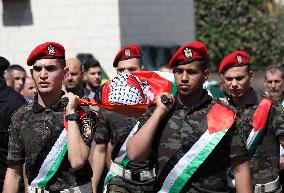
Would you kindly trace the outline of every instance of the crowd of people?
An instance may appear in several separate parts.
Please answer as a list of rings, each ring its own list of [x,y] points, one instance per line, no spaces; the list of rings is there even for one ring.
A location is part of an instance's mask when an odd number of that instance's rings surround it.
[[[204,43],[195,41],[179,47],[167,65],[162,65],[159,71],[166,71],[173,74],[177,91],[174,95],[163,91],[155,96],[155,104],[150,106],[142,116],[130,116],[95,106],[81,106],[79,102],[82,98],[100,100],[104,98],[101,85],[102,71],[100,64],[94,57],[87,56],[65,59],[65,49],[60,43],[46,42],[33,49],[27,59],[27,64],[31,69],[28,74],[21,65],[11,64],[6,58],[0,57],[0,190],[4,193],[30,192],[35,193],[89,193],[93,192],[124,193],[180,192],[197,193],[218,193],[230,192],[247,193],[282,192],[284,169],[284,108],[284,70],[282,65],[269,65],[265,71],[264,90],[260,95],[251,85],[252,75],[250,57],[245,51],[237,50],[224,57],[219,66],[220,82],[225,98],[213,98],[203,85],[208,85],[209,72],[208,49]],[[114,58],[113,66],[118,74],[145,71],[139,46],[132,44],[122,48]]]

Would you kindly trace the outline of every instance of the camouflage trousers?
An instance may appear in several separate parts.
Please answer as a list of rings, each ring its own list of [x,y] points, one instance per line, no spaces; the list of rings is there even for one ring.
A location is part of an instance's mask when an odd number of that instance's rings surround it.
[[[111,193],[152,193],[148,191],[135,190],[131,190],[124,187],[122,187],[115,185],[108,185],[106,189],[108,189],[104,192]]]

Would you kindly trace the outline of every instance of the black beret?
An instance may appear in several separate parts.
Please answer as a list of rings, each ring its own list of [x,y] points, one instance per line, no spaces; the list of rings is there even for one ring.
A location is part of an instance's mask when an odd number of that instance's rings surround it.
[[[5,70],[10,66],[10,62],[5,58],[0,56],[0,73],[4,73]]]

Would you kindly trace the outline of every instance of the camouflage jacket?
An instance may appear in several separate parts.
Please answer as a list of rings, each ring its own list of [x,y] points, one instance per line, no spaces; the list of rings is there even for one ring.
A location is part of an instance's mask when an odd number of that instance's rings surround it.
[[[283,109],[281,103],[274,102],[270,109],[268,121],[266,125],[266,132],[262,139],[257,147],[256,151],[250,160],[251,172],[253,176],[253,184],[263,184],[267,183],[276,179],[279,173],[279,144],[278,139],[283,139],[284,135]],[[253,115],[263,97],[263,96],[258,97],[255,91],[251,89],[250,95],[244,105],[240,107],[236,107],[238,117],[237,122],[241,138],[245,143],[250,133],[253,128]],[[232,100],[228,101],[232,104]]]
[[[113,147],[112,160],[116,158],[120,148],[135,125],[137,120],[135,118],[126,116],[121,114],[106,110],[101,108],[98,112],[98,118],[96,130],[95,135],[95,139],[96,144],[107,144],[110,140]],[[110,184],[116,185],[128,188],[128,189],[133,190],[152,191],[153,189],[152,185],[154,180],[144,181],[142,182],[134,180],[129,180],[116,176],[110,182]],[[147,160],[146,161],[136,162],[132,161],[127,165],[126,169],[130,170],[135,173],[138,173],[143,170],[147,170],[153,168],[155,162]]]
[[[173,109],[168,114],[159,124],[155,138],[154,137],[152,148],[158,160],[158,166],[159,168],[157,185],[162,182],[159,182],[160,177],[164,175],[164,169],[166,168],[167,162],[174,158],[172,157],[178,150],[182,148],[187,141],[192,140],[196,142],[198,139],[194,138],[194,134],[199,127],[200,122],[205,119],[208,112],[217,101],[213,99],[205,92],[201,102],[194,107],[188,108],[181,104],[177,95]],[[227,133],[209,156],[197,170],[195,173],[183,188],[182,192],[194,193],[201,192],[228,192],[227,177],[227,171],[231,163],[241,163],[248,160],[245,144],[241,143],[237,130],[234,125]],[[156,107],[151,107],[140,120],[142,126],[146,122],[151,115],[155,108]]]
[[[63,105],[59,102],[50,108],[45,108],[36,102],[22,107],[12,116],[7,162],[9,166],[25,164],[25,170],[28,180],[30,181],[35,166],[38,162],[38,160],[43,159],[42,155],[45,154],[46,144],[53,140],[56,133],[61,133],[64,128],[63,115]],[[86,162],[85,166],[78,170],[72,169],[66,153],[57,172],[50,180],[47,184],[46,190],[52,191],[56,191],[81,185],[91,181],[92,171],[89,162]],[[83,120],[79,122],[79,126],[83,140],[90,147],[94,134],[94,116],[90,112]]]

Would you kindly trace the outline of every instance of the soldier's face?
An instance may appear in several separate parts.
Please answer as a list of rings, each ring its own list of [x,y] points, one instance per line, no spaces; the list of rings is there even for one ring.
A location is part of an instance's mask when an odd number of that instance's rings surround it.
[[[36,85],[39,94],[47,93],[52,94],[58,92],[60,92],[62,88],[62,83],[66,74],[67,74],[68,69],[67,68],[63,68],[56,59],[43,59],[36,61],[36,62],[33,66],[31,73]]]
[[[284,87],[284,82],[282,78],[282,74],[281,71],[277,70],[276,69],[273,73],[268,71],[267,73],[266,71],[265,81],[265,85],[266,89],[272,96],[276,98],[280,97],[283,91]]]
[[[197,93],[201,93],[203,89],[203,83],[207,80],[209,75],[209,71],[208,70],[202,71],[200,67],[200,65],[198,61],[194,61],[190,63],[183,65],[179,65],[173,70],[178,92],[182,95],[188,96],[193,95]]]
[[[249,72],[247,68],[249,68],[246,66],[235,66],[237,67],[233,67],[224,72],[223,76],[222,74],[221,77],[223,82],[223,86],[225,87],[224,91],[225,89],[231,97],[236,99],[240,99],[246,95],[249,91],[250,87],[250,81],[252,77],[252,72]]]
[[[117,68],[116,67],[117,73],[121,73],[123,72],[125,73],[130,72],[139,71],[141,70],[140,66],[141,60],[137,58],[132,58],[130,59],[119,61]]]

